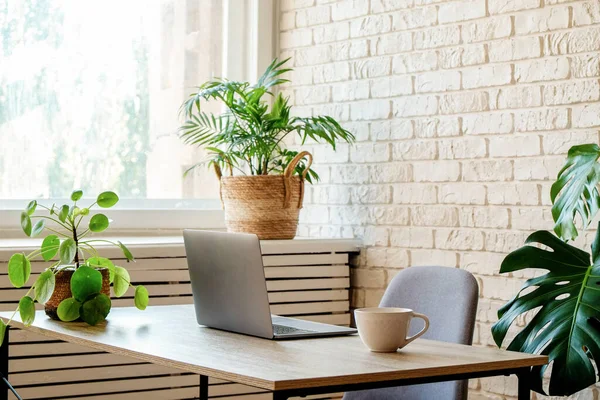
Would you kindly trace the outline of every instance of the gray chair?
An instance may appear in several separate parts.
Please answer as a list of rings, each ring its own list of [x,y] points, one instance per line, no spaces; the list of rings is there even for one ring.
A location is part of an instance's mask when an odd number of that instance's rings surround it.
[[[392,280],[381,301],[380,307],[399,307],[408,308],[427,315],[430,321],[430,328],[421,338],[464,344],[472,344],[473,333],[478,301],[478,285],[476,280],[469,272],[455,268],[430,266],[432,267],[411,267],[402,271]],[[467,399],[468,381],[447,382],[349,392],[344,395],[344,400],[461,400]],[[410,325],[410,335],[416,334],[423,326],[423,322],[415,318]]]

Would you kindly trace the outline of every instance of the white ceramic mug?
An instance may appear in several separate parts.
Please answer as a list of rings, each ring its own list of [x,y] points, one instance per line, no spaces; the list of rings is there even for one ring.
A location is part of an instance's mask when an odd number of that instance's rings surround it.
[[[387,308],[364,308],[355,310],[355,319],[359,334],[362,341],[372,352],[394,352],[402,348],[425,333],[429,327],[429,319],[424,315],[407,308]],[[411,337],[407,337],[411,320],[415,317],[420,318],[424,320],[425,324],[424,328],[419,332]]]

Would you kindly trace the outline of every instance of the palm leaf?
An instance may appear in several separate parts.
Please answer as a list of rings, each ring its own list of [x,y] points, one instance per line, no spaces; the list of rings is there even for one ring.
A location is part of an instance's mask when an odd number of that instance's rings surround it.
[[[285,79],[279,78],[279,76],[283,74],[292,70],[288,68],[280,68],[291,59],[289,58],[279,62],[276,57],[267,68],[261,77],[257,81],[256,87],[262,87],[268,89],[272,87],[290,81]]]
[[[185,122],[179,129],[181,138],[186,144],[201,145],[209,144],[215,141],[219,136],[231,134],[232,126],[228,115],[224,114],[216,117],[213,115],[209,115],[203,112],[198,112],[197,115],[192,115],[190,119]]]
[[[593,360],[600,360],[600,332],[589,323],[589,319],[600,317],[600,228],[593,245],[593,264],[590,266],[590,255],[566,243],[548,231],[538,231],[528,237],[526,244],[535,244],[547,246],[551,251],[537,247],[525,246],[509,254],[502,263],[500,273],[507,273],[532,268],[547,270],[546,274],[526,281],[519,293],[498,311],[499,320],[492,328],[492,335],[497,345],[501,346],[510,327],[518,316],[529,311],[538,310],[526,327],[509,344],[508,349],[529,353],[547,355],[552,365],[548,394],[554,396],[570,395],[595,383],[597,379]],[[545,394],[542,384],[548,365],[532,368],[530,380],[532,390]]]
[[[585,229],[598,211],[600,204],[600,195],[597,188],[600,177],[600,167],[597,161],[600,156],[600,148],[595,143],[572,147],[569,151],[566,163],[559,173],[556,182],[551,186],[552,214],[555,224],[554,229],[557,235],[565,240],[575,239],[579,234],[574,222],[576,215],[580,216]]]

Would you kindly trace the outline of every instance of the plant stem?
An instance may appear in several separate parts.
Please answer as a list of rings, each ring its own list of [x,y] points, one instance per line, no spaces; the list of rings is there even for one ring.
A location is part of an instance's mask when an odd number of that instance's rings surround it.
[[[36,257],[42,253],[43,253],[44,250],[52,250],[57,249],[61,246],[52,246],[42,250],[43,249],[38,249],[33,251],[28,255],[25,257],[30,260],[35,257]]]
[[[70,227],[67,225],[56,219],[50,217],[44,216],[34,216],[36,215],[30,217],[33,219],[34,218],[42,218],[50,220],[60,225],[64,228],[68,230],[70,230]]]
[[[79,268],[80,264],[79,255],[79,248],[77,232],[76,226],[73,223],[72,225],[73,239],[75,243],[76,247],[76,252],[74,262],[75,260],[76,269]]]
[[[86,242],[80,242],[81,245],[89,247],[92,251],[89,250],[84,247],[82,247],[82,250],[86,251],[90,254],[97,257],[99,256],[99,254],[98,252],[93,246]]]
[[[67,238],[69,237],[71,237],[66,234],[62,232],[60,232],[48,227],[46,227],[44,228],[52,232]]]

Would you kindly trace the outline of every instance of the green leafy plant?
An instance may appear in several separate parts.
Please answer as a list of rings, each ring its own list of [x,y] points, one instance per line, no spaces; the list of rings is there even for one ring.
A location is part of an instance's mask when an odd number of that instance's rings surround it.
[[[20,219],[23,232],[30,237],[39,236],[45,229],[51,233],[43,239],[40,248],[28,254],[22,253],[13,254],[8,263],[8,276],[11,283],[15,288],[21,288],[28,283],[31,273],[31,261],[38,258],[51,263],[38,277],[21,299],[13,317],[18,312],[23,323],[27,326],[33,324],[35,317],[35,302],[45,304],[53,295],[56,281],[55,276],[59,271],[66,269],[74,270],[70,282],[72,297],[64,300],[59,305],[57,311],[58,317],[63,321],[72,321],[80,319],[93,326],[105,319],[111,308],[110,297],[102,293],[102,274],[98,271],[104,268],[108,270],[115,297],[122,297],[131,285],[129,274],[125,268],[115,265],[110,259],[100,256],[96,247],[97,243],[107,243],[120,248],[128,262],[135,260],[130,251],[123,243],[102,239],[89,239],[88,234],[103,232],[109,227],[110,221],[107,216],[101,213],[92,213],[91,209],[96,205],[102,208],[111,208],[120,200],[115,193],[108,191],[100,194],[94,203],[86,207],[82,207],[77,203],[83,198],[83,191],[77,190],[71,194],[72,204],[45,206],[34,200],[30,202],[22,213]],[[134,305],[139,309],[144,310],[149,302],[148,291],[140,285],[135,287]],[[0,344],[11,318],[6,324],[0,319]],[[38,208],[44,209],[47,215],[36,215]],[[81,224],[87,220],[87,224]]]
[[[508,346],[509,350],[548,355],[549,365],[531,368],[531,390],[544,394],[544,376],[551,364],[548,394],[554,396],[568,396],[597,382],[600,356],[600,330],[594,322],[600,315],[600,225],[591,249],[591,255],[567,243],[578,235],[576,221],[578,215],[585,229],[598,211],[600,197],[598,192],[600,147],[592,143],[574,147],[569,150],[567,160],[551,189],[552,211],[555,235],[547,231],[537,231],[529,236],[524,247],[510,253],[502,262],[500,273],[510,273],[530,268],[548,271],[543,275],[527,280],[516,296],[501,308],[498,313],[499,320],[491,329],[496,344],[500,347],[506,338],[509,329],[519,315],[529,312],[534,314],[527,325],[517,334]]]
[[[354,136],[329,116],[299,117],[291,117],[291,107],[285,97],[280,93],[274,95],[272,91],[277,85],[287,82],[281,75],[292,70],[283,66],[289,59],[278,62],[276,58],[253,86],[247,82],[239,82],[218,78],[204,83],[182,104],[180,112],[186,120],[180,130],[180,137],[188,144],[202,146],[209,151],[210,159],[195,165],[187,172],[199,165],[216,165],[233,175],[234,170],[244,174],[248,171],[250,175],[265,175],[282,172],[292,159],[298,153],[284,148],[284,139],[291,134],[298,135],[303,145],[308,139],[318,142],[324,141],[335,149],[337,141],[353,142]],[[227,109],[220,115],[209,114],[203,111],[202,105],[209,100],[221,101]],[[310,182],[318,179],[317,173],[310,169],[306,178]],[[305,166],[302,162],[295,169],[295,173],[301,174]],[[270,106],[264,98],[274,98]]]

